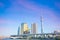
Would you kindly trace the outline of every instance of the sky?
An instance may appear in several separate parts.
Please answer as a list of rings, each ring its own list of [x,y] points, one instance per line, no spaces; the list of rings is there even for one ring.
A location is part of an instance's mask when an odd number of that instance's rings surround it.
[[[53,30],[60,30],[60,0],[0,0],[0,36],[3,35],[4,36],[9,35],[13,35],[17,34],[18,27],[21,26],[21,23],[27,23],[29,28],[31,28],[31,24],[34,23],[38,24],[37,25],[37,33],[41,33],[41,24],[40,20],[41,20],[40,18],[42,15],[43,19],[43,32],[46,33],[50,33],[55,31]]]

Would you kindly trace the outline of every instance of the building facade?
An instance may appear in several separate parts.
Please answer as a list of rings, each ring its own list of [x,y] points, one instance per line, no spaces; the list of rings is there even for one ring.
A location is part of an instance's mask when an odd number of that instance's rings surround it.
[[[28,24],[26,23],[22,23],[21,26],[21,34],[27,34],[29,31]]]
[[[31,32],[32,34],[36,34],[37,32],[37,25],[38,24],[35,23],[31,24]]]

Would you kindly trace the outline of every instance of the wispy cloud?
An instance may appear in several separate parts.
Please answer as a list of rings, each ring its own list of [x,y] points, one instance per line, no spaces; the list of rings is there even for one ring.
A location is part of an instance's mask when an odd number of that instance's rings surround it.
[[[2,7],[4,5],[1,1],[0,3],[0,7]]]
[[[54,4],[60,11],[60,0],[59,2],[55,2]]]
[[[39,6],[35,4],[28,3],[27,1],[17,1],[18,4],[24,6],[26,9],[31,10],[37,12],[37,17],[39,15],[40,16],[41,15],[46,16],[46,14],[48,18],[49,17],[51,19],[56,20],[57,18],[55,15],[55,11],[53,9],[46,6],[44,6],[40,4],[40,6]]]
[[[10,24],[8,23],[12,24],[15,23],[15,22],[11,20],[1,19],[0,20],[0,24]]]

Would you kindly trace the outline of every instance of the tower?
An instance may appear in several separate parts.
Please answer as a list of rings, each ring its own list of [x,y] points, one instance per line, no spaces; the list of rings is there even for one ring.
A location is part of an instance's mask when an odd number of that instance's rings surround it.
[[[41,32],[43,35],[43,25],[42,20],[43,22],[42,17],[41,15],[41,21],[40,19],[41,23]]]
[[[36,23],[32,23],[34,24],[31,24],[31,30],[32,34],[36,34],[37,30],[37,26]]]

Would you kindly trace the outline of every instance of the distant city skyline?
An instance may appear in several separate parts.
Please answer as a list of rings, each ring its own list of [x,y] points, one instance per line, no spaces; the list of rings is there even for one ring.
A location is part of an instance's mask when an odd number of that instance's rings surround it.
[[[22,23],[27,23],[29,26],[30,29],[31,25],[29,24],[33,23],[37,23],[38,25],[38,30],[37,28],[38,33],[41,33],[41,26],[40,17],[42,14],[43,18],[43,27],[44,31],[43,29],[44,33],[50,33],[55,31],[53,30],[60,30],[60,0],[14,0],[16,1],[12,0],[0,0],[0,36],[14,35],[13,34],[15,35],[16,33],[17,35],[18,26]]]

